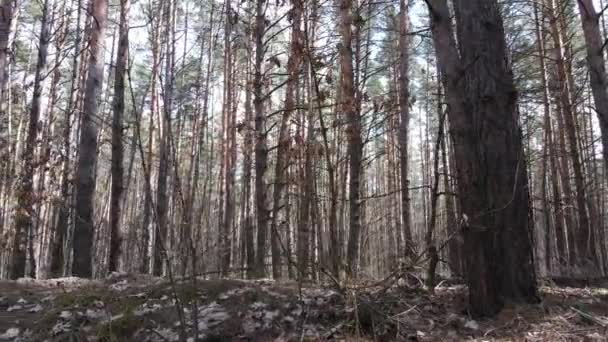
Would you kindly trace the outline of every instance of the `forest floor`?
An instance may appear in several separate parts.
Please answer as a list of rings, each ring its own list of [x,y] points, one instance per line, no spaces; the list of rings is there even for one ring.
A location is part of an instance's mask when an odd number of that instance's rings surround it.
[[[472,320],[464,312],[466,289],[462,286],[438,286],[434,295],[419,288],[362,286],[342,292],[326,287],[307,285],[301,288],[294,282],[223,280],[193,280],[170,282],[154,277],[116,274],[104,280],[87,280],[72,278],[39,281],[25,280],[0,282],[0,341],[181,341],[194,342],[197,333],[200,341],[319,341],[323,340],[354,341],[608,341],[608,290],[606,286],[578,288],[553,285],[541,287],[543,301],[537,305],[508,306],[493,320]]]

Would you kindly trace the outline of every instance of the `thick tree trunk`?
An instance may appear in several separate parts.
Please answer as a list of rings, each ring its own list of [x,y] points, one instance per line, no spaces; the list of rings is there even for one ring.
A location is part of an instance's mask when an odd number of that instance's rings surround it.
[[[516,106],[517,96],[510,68],[507,62],[507,53],[502,21],[496,1],[476,0],[457,0],[455,4],[460,51],[456,48],[448,6],[446,0],[427,0],[431,14],[433,39],[447,95],[451,133],[454,142],[459,198],[463,217],[470,313],[474,316],[492,316],[502,308],[504,300],[529,302],[537,300],[536,285],[531,239],[530,201],[527,186],[526,164]]]
[[[98,129],[95,117],[97,115],[98,101],[103,81],[103,72],[104,64],[103,53],[107,18],[108,0],[94,0],[92,4],[92,29],[89,41],[90,54],[81,123],[79,150],[79,156],[76,167],[75,226],[73,240],[73,266],[72,271],[75,276],[92,277],[92,254],[94,225],[93,206],[96,179],[95,170],[97,159],[97,137]]]
[[[123,158],[124,150],[122,141],[124,136],[123,131],[123,119],[125,107],[125,77],[128,61],[129,39],[129,16],[130,0],[121,0],[120,5],[120,14],[119,43],[116,60],[113,107],[112,132],[112,148],[111,169],[112,177],[110,207],[110,216],[109,220],[110,228],[110,249],[109,272],[118,271],[121,258],[124,237],[123,236],[123,230],[120,226],[120,221],[122,210],[122,200],[124,187],[123,182]]]

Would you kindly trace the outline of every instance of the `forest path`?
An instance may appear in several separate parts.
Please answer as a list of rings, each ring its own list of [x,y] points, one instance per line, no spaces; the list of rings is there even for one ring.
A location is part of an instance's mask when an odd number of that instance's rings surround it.
[[[178,341],[180,332],[184,333],[188,342],[193,342],[197,330],[200,341],[288,341],[355,340],[355,336],[361,336],[363,341],[461,341],[465,340],[488,341],[608,341],[608,288],[542,287],[543,301],[539,305],[507,306],[496,319],[474,321],[464,313],[465,291],[463,286],[439,287],[433,296],[421,289],[399,288],[384,289],[367,287],[349,290],[346,295],[330,288],[307,285],[300,290],[296,282],[225,280],[185,280],[172,283],[159,278],[131,275],[114,275],[104,280],[88,280],[68,278],[41,281],[25,280],[0,282],[0,341]]]

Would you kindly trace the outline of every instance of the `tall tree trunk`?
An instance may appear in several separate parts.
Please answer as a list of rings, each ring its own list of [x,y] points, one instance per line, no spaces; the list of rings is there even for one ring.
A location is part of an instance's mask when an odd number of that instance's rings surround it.
[[[2,0],[0,4],[0,100],[3,102],[8,99],[5,95],[5,90],[7,90],[8,78],[8,67],[10,63],[11,39],[10,39],[14,25],[15,18],[16,6],[18,5],[17,0]],[[5,108],[0,108],[3,112]]]
[[[223,94],[224,92],[222,115],[222,173],[221,178],[225,184],[220,183],[221,190],[220,195],[220,230],[218,235],[219,241],[220,257],[219,264],[222,276],[227,276],[230,265],[230,255],[229,236],[231,228],[233,209],[231,189],[232,183],[230,151],[232,141],[230,132],[235,130],[231,122],[232,114],[233,92],[232,79],[233,81],[233,63],[231,42],[232,38],[232,29],[233,13],[231,6],[231,1],[227,0],[225,7],[226,14],[225,18],[224,35],[224,75]]]
[[[579,267],[589,268],[595,265],[594,249],[590,244],[590,236],[591,228],[587,209],[586,194],[584,179],[576,131],[576,112],[573,101],[572,76],[568,71],[564,56],[564,43],[562,39],[564,27],[558,27],[559,23],[556,13],[557,4],[561,3],[554,0],[549,0],[549,4],[548,8],[551,22],[557,68],[557,80],[558,86],[561,91],[560,97],[566,136],[570,150],[570,154],[574,175],[574,182],[576,189],[576,201],[578,217],[578,230],[575,234],[575,242],[576,246],[570,246],[577,249],[578,257],[577,263]]]
[[[398,256],[401,257],[411,255],[413,251],[411,229],[409,187],[408,170],[409,170],[408,159],[408,154],[409,150],[408,145],[408,133],[410,116],[409,111],[410,102],[409,99],[409,38],[408,34],[409,30],[409,0],[400,0],[399,41],[399,75],[400,79],[399,90],[400,125],[399,126],[399,145],[401,189],[401,204],[402,208],[401,215],[402,232],[397,231],[397,234],[403,234],[405,242],[404,250],[404,254]]]
[[[452,277],[459,277],[463,275],[462,262],[462,253],[460,240],[458,237],[460,233],[458,230],[455,210],[454,205],[453,185],[451,180],[453,176],[451,172],[452,168],[448,164],[448,160],[447,156],[448,152],[448,146],[447,128],[445,128],[446,132],[442,141],[441,148],[442,168],[444,176],[444,190],[446,194],[444,197],[445,201],[446,221],[448,235],[450,238],[448,245],[448,260],[450,271]]]
[[[72,195],[70,191],[71,142],[70,138],[72,125],[71,123],[73,115],[77,107],[77,100],[79,73],[81,60],[80,55],[80,50],[82,38],[81,22],[82,12],[81,0],[75,0],[73,5],[77,7],[76,22],[76,28],[74,40],[74,48],[71,66],[72,68],[70,78],[70,89],[68,107],[65,113],[65,119],[62,134],[62,140],[64,151],[61,168],[61,188],[60,193],[63,200],[59,205],[59,211],[55,229],[55,235],[51,260],[51,274],[55,276],[61,276],[66,274],[68,257],[70,251],[66,246],[68,228],[72,202]]]
[[[163,274],[168,256],[168,248],[169,244],[167,230],[168,210],[169,196],[168,192],[171,134],[171,122],[173,95],[175,49],[174,42],[174,29],[173,6],[175,6],[173,0],[168,0],[164,12],[165,30],[164,35],[166,40],[165,77],[163,103],[163,111],[159,113],[160,119],[160,133],[158,150],[159,158],[159,162],[157,178],[156,229],[156,237],[154,245],[154,253],[153,274],[158,275]]]
[[[154,262],[155,258],[153,254],[155,250],[154,230],[152,222],[157,221],[157,216],[152,214],[154,210],[152,185],[153,163],[153,149],[155,141],[155,117],[159,116],[158,84],[158,80],[162,61],[161,56],[160,31],[160,16],[154,16],[151,21],[151,46],[152,60],[151,81],[150,91],[151,95],[150,104],[150,110],[148,126],[148,135],[147,158],[142,157],[142,163],[146,158],[149,162],[144,167],[144,187],[145,195],[143,207],[142,222],[142,272],[154,273]],[[162,11],[162,7],[160,6],[154,10]]]
[[[103,55],[107,17],[108,0],[94,0],[92,4],[92,28],[89,40],[89,47],[90,51],[88,71],[82,113],[79,149],[79,156],[76,167],[75,226],[73,240],[73,264],[72,271],[74,275],[87,278],[92,276],[92,255],[94,224],[93,205],[96,180],[95,170],[97,159],[97,138],[98,128],[95,120],[103,79],[104,60]]]
[[[596,12],[592,0],[577,0],[581,18],[586,45],[587,56],[590,78],[590,84],[592,91],[595,108],[599,122],[603,148],[602,150],[604,162],[608,164],[608,79],[604,54],[605,43],[601,36],[599,19],[604,14]],[[603,227],[598,228],[603,230]]]
[[[11,278],[15,279],[24,275],[26,267],[26,234],[31,234],[34,227],[33,219],[35,215],[33,206],[38,196],[34,193],[33,182],[34,170],[36,166],[34,161],[35,155],[36,140],[38,135],[44,77],[46,72],[48,51],[50,40],[52,22],[50,18],[53,8],[53,0],[45,0],[42,6],[42,16],[41,29],[33,95],[29,116],[29,123],[22,157],[23,163],[20,178],[17,184],[18,189],[16,190],[17,204],[13,242]],[[35,276],[35,269],[32,269],[28,276]]]
[[[355,89],[353,69],[352,33],[353,17],[353,9],[352,0],[340,0],[340,17],[339,28],[341,37],[340,56],[341,79],[340,86],[342,92],[341,111],[348,122],[347,133],[348,144],[347,151],[349,159],[349,191],[348,195],[349,213],[349,236],[347,248],[347,271],[352,277],[357,275],[357,264],[359,260],[359,249],[361,230],[360,178],[362,161],[363,145],[361,134],[361,119],[356,108],[355,97]]]
[[[535,24],[537,42],[537,46],[541,71],[541,83],[543,90],[543,99],[545,139],[545,145],[547,148],[545,152],[548,156],[551,170],[550,178],[554,209],[554,227],[556,239],[556,257],[558,261],[558,265],[562,265],[563,259],[566,254],[564,219],[563,210],[558,180],[556,153],[553,141],[553,135],[551,119],[551,110],[549,89],[549,85],[547,77],[546,52],[545,45],[545,29],[540,20],[537,5],[535,5]]]
[[[254,31],[255,47],[255,57],[253,87],[254,97],[255,129],[255,199],[257,215],[257,248],[255,276],[259,278],[264,277],[265,273],[266,242],[268,235],[269,212],[267,204],[267,183],[265,177],[268,165],[268,153],[266,123],[266,117],[264,112],[263,75],[264,46],[265,20],[265,0],[256,0],[255,23]]]
[[[292,27],[289,59],[287,66],[288,79],[285,97],[285,107],[281,119],[278,142],[277,157],[275,168],[275,184],[273,196],[273,205],[271,221],[271,236],[274,241],[273,250],[279,248],[280,240],[280,234],[278,230],[279,215],[282,204],[283,191],[288,183],[287,176],[287,171],[290,163],[289,152],[291,138],[289,134],[289,122],[296,106],[296,89],[298,82],[301,62],[302,48],[302,33],[300,28],[303,9],[303,4],[301,0],[292,0],[291,19],[292,17]],[[298,261],[301,276],[305,276],[307,269],[307,254],[304,250],[308,250],[307,226],[297,225],[306,231],[298,231],[297,249]],[[273,275],[276,279],[281,276],[280,265],[276,265],[273,261]]]
[[[456,0],[455,4],[460,52],[456,49],[448,7],[446,0],[427,0],[431,15],[433,39],[447,96],[451,133],[454,143],[460,205],[463,213],[467,272],[467,282],[469,286],[469,311],[474,316],[490,316],[495,314],[503,307],[503,300],[530,302],[537,301],[536,285],[531,240],[530,204],[527,183],[527,171],[520,129],[518,125],[517,96],[510,67],[507,63],[507,53],[502,20],[497,2],[484,0]]]
[[[439,125],[437,137],[435,145],[433,163],[433,180],[431,186],[431,203],[429,223],[425,236],[425,244],[429,261],[427,272],[427,286],[430,292],[433,293],[436,284],[435,280],[436,268],[439,261],[439,257],[437,247],[434,240],[435,229],[437,220],[437,213],[438,201],[440,196],[439,191],[440,178],[439,169],[439,155],[443,138],[445,115],[442,110],[441,105],[438,107]]]
[[[129,39],[129,18],[130,0],[120,0],[120,15],[119,38],[115,72],[112,127],[112,148],[111,169],[112,177],[110,207],[110,249],[109,272],[118,271],[124,239],[123,234],[124,229],[120,228],[120,221],[122,209],[122,198],[124,189],[123,180],[123,156],[124,150],[122,141],[124,136],[123,131],[123,119],[125,107],[125,75],[128,61]]]
[[[244,242],[246,251],[242,256],[246,255],[247,278],[251,278],[255,275],[255,269],[256,263],[254,245],[254,223],[251,216],[251,188],[252,166],[252,159],[254,139],[254,134],[252,124],[252,111],[251,66],[251,37],[248,37],[248,45],[246,69],[247,70],[246,77],[245,102],[245,111],[243,151],[243,209],[241,222],[244,233]]]

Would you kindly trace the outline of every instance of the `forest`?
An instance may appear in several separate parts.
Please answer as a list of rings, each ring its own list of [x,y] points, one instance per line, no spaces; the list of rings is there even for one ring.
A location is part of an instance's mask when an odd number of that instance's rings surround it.
[[[606,69],[608,1],[597,0],[0,0],[0,341],[348,341],[437,340],[605,341],[608,331],[608,74]]]

